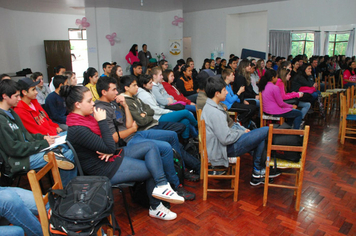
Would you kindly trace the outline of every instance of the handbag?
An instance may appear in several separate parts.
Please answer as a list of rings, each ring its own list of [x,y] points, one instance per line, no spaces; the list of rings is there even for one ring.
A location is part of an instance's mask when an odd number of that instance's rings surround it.
[[[115,119],[113,119],[115,129],[118,135],[119,141],[118,139],[118,143],[119,147],[123,147],[127,145],[126,141],[123,141],[125,140],[121,138],[119,132],[117,125],[117,120]]]
[[[166,105],[165,108],[171,110],[175,111],[184,110],[185,108],[185,106],[181,104],[177,103],[177,104],[170,105]]]

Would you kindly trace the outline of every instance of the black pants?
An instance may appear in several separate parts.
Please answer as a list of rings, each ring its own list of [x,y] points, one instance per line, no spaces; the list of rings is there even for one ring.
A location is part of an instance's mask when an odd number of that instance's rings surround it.
[[[234,112],[238,112],[238,117],[241,122],[242,126],[246,127],[247,129],[251,120],[251,119],[256,112],[257,111],[257,107],[251,103],[255,102],[253,101],[247,101],[251,104],[248,105],[235,102],[231,107],[229,110],[230,111]]]

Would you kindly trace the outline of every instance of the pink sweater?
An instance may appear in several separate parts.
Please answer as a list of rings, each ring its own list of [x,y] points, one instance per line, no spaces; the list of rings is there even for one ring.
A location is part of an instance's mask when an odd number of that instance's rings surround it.
[[[135,62],[140,62],[139,57],[138,59],[138,54],[137,52],[135,56],[131,51],[126,55],[126,56],[125,58],[130,65],[131,65]]]
[[[271,82],[268,82],[265,88],[262,92],[263,104],[263,112],[274,115],[283,114],[288,112],[292,110],[293,106],[284,102],[283,101],[279,88]]]
[[[283,82],[279,77],[276,83],[276,86],[278,86],[280,90],[281,94],[283,100],[286,100],[294,98],[299,98],[299,93],[297,92],[286,93],[285,91],[285,87]]]

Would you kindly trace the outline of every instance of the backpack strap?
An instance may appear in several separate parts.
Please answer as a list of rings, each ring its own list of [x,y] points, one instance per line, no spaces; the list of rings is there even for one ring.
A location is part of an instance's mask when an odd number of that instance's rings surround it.
[[[49,204],[51,209],[54,209],[55,200],[54,198],[54,194],[56,194],[62,197],[62,199],[66,195],[64,190],[62,189],[54,189],[50,188],[48,191],[48,198]]]

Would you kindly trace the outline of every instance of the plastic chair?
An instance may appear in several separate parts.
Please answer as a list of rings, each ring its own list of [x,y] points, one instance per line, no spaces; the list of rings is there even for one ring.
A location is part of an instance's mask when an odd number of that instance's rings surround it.
[[[231,168],[213,168],[209,169],[208,157],[206,143],[206,130],[205,121],[201,119],[200,123],[201,121],[200,127],[202,131],[202,135],[200,137],[202,141],[203,151],[204,166],[203,169],[204,174],[203,187],[203,200],[207,200],[207,193],[210,192],[232,192],[234,193],[233,198],[234,201],[237,201],[238,197],[239,178],[240,164],[240,157],[236,157],[236,163],[230,164],[229,167]],[[231,179],[231,189],[214,189],[208,188],[208,183],[209,179]],[[229,173],[226,175],[211,175],[207,172],[212,171],[222,171],[226,170],[227,169]]]
[[[269,120],[274,121],[278,121],[281,126],[284,122],[284,118],[282,117],[276,117],[272,115],[268,115],[263,112],[263,103],[262,94],[260,91],[259,95],[260,105],[260,127],[266,126],[266,121]]]
[[[274,187],[285,188],[294,190],[294,195],[296,198],[295,210],[299,212],[302,186],[306,156],[308,142],[310,127],[306,125],[304,130],[286,129],[274,129],[272,124],[269,125],[268,141],[267,152],[266,169],[264,190],[263,201],[263,206],[266,206],[267,202],[268,190],[269,187]],[[291,185],[275,184],[269,183],[269,176],[270,166],[274,166],[275,162],[277,164],[276,168],[289,168],[296,169],[296,173],[281,173],[283,174],[295,176],[295,185]],[[272,144],[273,134],[296,135],[303,135],[303,142],[302,146],[273,145]],[[301,152],[301,158],[299,162],[295,162],[279,159],[278,158],[275,160],[271,158],[271,154],[272,150],[287,151]]]

